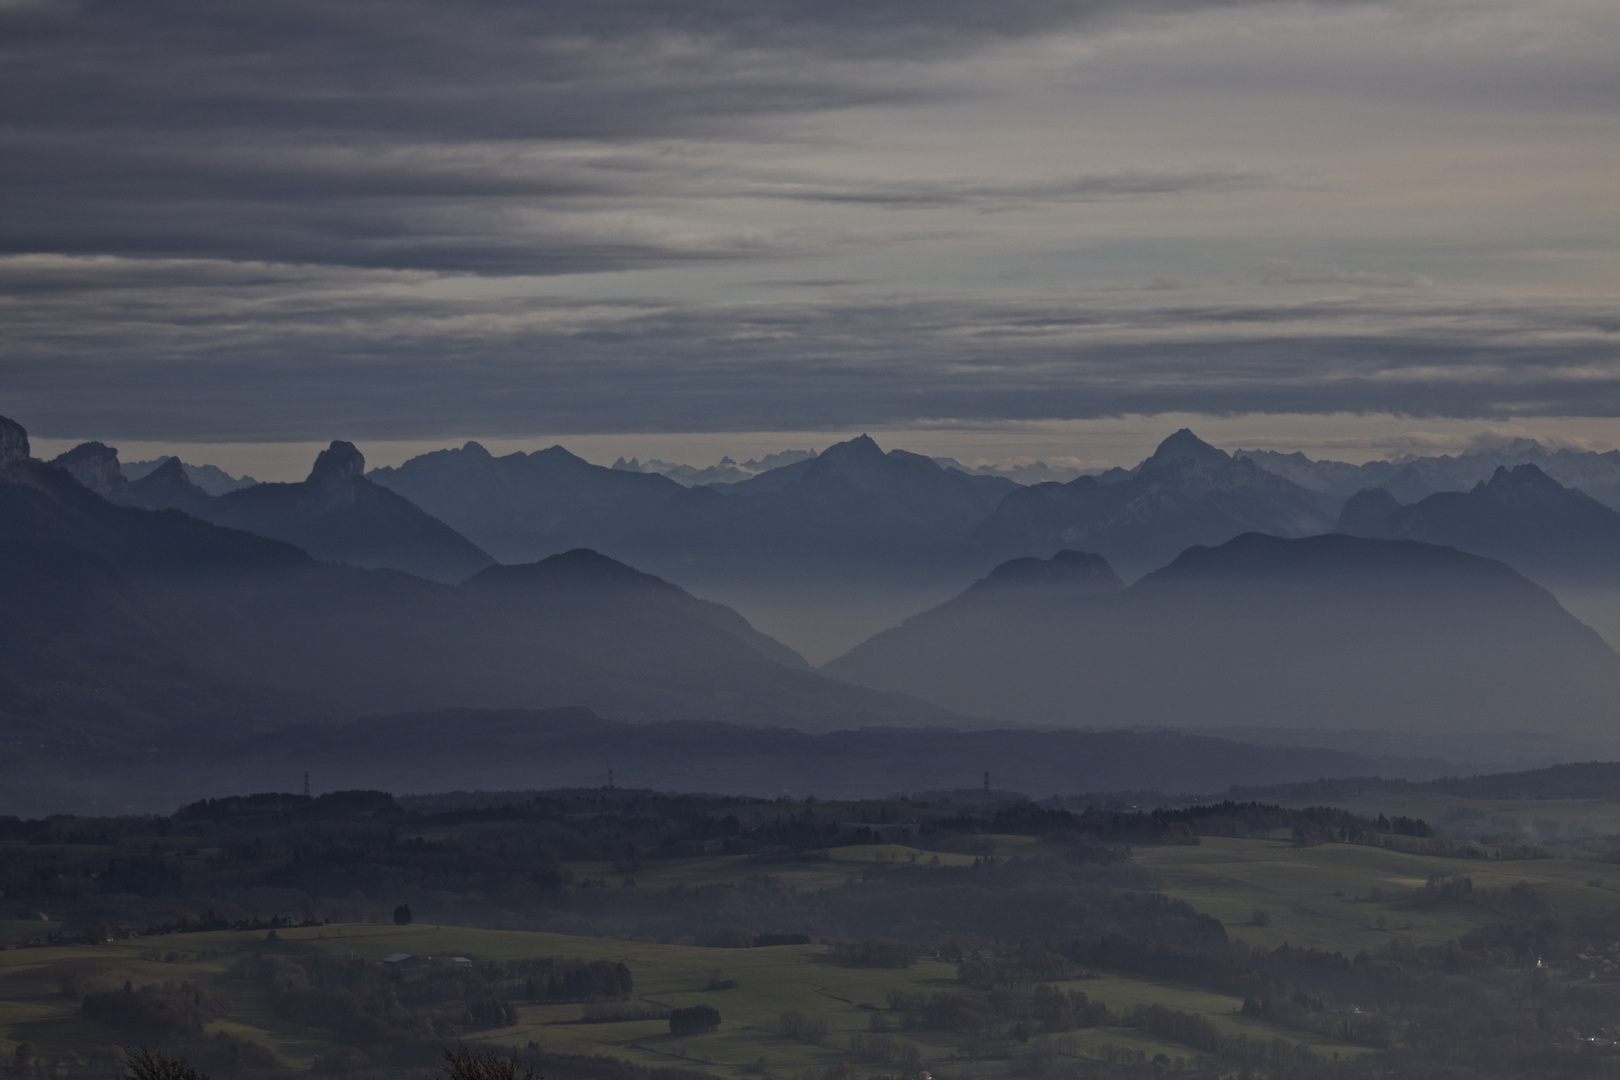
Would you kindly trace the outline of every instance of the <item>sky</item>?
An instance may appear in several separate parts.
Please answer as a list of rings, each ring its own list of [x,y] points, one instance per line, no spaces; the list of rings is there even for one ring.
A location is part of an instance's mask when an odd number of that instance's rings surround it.
[[[963,458],[1127,463],[1183,422],[1223,445],[1299,449],[1353,459],[1520,434],[1608,449],[1620,435],[1620,6],[1609,0],[689,0],[239,1],[0,0],[0,407],[47,448],[98,437],[134,459],[155,448],[201,448],[265,479],[292,478],[331,437],[373,446],[373,463],[469,438],[517,448],[562,441],[597,459],[622,453],[701,462],[873,432],[908,448]]]

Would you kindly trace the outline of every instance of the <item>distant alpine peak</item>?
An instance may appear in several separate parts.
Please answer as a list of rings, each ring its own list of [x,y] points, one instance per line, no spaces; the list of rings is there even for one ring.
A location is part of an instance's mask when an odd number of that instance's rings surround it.
[[[1231,462],[1230,455],[1198,438],[1190,429],[1184,428],[1177,431],[1162,441],[1151,456],[1142,463],[1141,469],[1145,470],[1183,463],[1208,464],[1216,465]]]
[[[19,423],[0,415],[0,467],[29,459],[32,454],[26,430]]]
[[[1504,465],[1499,466],[1488,481],[1481,481],[1478,486],[1487,490],[1531,489],[1564,490],[1564,486],[1533,464],[1526,463],[1511,467]]]
[[[186,477],[184,466],[180,459],[176,456],[171,455],[165,457],[159,466],[151,471],[147,476],[162,474],[166,477],[177,476]],[[188,477],[186,481],[190,482]]]
[[[834,464],[878,460],[883,459],[885,455],[874,439],[864,433],[857,437],[828,447],[820,456],[821,460]]]
[[[162,464],[142,478],[150,487],[158,484],[177,485],[186,489],[191,489],[201,494],[206,494],[189,476],[180,458],[171,455],[165,458]]]
[[[335,439],[327,449],[318,455],[307,481],[313,483],[354,481],[364,476],[364,456],[353,443]]]

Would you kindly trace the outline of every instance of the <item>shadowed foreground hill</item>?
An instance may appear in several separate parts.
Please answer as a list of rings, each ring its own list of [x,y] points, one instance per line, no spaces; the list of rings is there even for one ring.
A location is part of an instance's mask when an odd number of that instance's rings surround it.
[[[1540,731],[1620,742],[1620,658],[1545,591],[1500,563],[1434,545],[1330,535],[1292,541],[1251,533],[1216,548],[1195,548],[1123,591],[1104,588],[1058,596],[1048,589],[974,590],[867,642],[822,670],[851,682],[905,692],[1006,721],[1066,725],[1269,726],[1288,728],[1352,728],[1433,733]]]

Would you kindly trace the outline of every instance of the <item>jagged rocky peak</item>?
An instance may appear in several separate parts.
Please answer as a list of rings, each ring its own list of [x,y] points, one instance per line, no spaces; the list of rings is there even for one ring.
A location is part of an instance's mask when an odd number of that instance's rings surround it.
[[[26,430],[19,423],[0,415],[0,467],[29,459],[32,454]]]
[[[353,443],[335,439],[327,449],[319,454],[306,482],[306,487],[318,491],[321,504],[329,508],[349,504],[355,501],[357,487],[364,479],[364,456]]]
[[[1040,589],[1046,591],[1085,592],[1115,592],[1124,588],[1124,584],[1107,560],[1100,555],[1073,550],[1062,550],[1046,561],[1035,557],[1018,558],[1001,564],[972,588],[977,592],[1010,589]]]
[[[1143,471],[1184,463],[1211,465],[1225,464],[1232,460],[1230,455],[1198,438],[1190,429],[1183,428],[1175,432],[1160,443],[1153,455],[1143,462],[1141,467]]]
[[[362,454],[353,443],[335,439],[327,449],[319,454],[308,478],[308,482],[336,481],[350,482],[363,477],[365,460]]]
[[[96,441],[81,444],[60,455],[51,462],[67,471],[84,486],[104,497],[111,497],[122,494],[127,485],[119,463],[118,450]]]

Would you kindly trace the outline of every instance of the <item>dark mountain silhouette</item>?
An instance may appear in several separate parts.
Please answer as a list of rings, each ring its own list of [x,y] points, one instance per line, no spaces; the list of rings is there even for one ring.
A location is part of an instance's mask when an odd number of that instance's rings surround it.
[[[309,703],[253,683],[238,663],[161,596],[166,585],[177,580],[209,581],[223,574],[278,576],[313,565],[306,555],[291,546],[208,524],[177,512],[158,513],[110,504],[61,468],[31,459],[25,431],[13,422],[0,417],[0,623],[0,722],[13,737],[24,734],[80,747],[87,740],[123,740],[181,726],[222,723],[242,730],[320,715]]]
[[[1411,539],[1449,545],[1504,562],[1547,586],[1592,585],[1620,586],[1620,514],[1583,492],[1562,485],[1531,463],[1509,468],[1505,466],[1467,492],[1440,492],[1409,506],[1392,506],[1393,498],[1362,492],[1348,501],[1339,521],[1339,530],[1356,535]]]
[[[126,484],[120,500],[154,509],[173,508],[218,524],[293,544],[320,560],[371,568],[394,568],[436,581],[459,582],[495,561],[459,533],[403,497],[365,479],[363,454],[349,442],[335,441],[318,458],[308,478],[300,483],[263,483],[212,497],[191,482],[175,458],[141,480]]]
[[[552,619],[571,623],[577,634],[587,627],[617,633],[613,615],[625,622],[667,621],[677,633],[671,643],[685,653],[699,643],[677,636],[683,629],[701,625],[735,640],[772,661],[797,670],[809,670],[799,654],[758,631],[731,608],[694,597],[668,582],[587,549],[576,549],[536,563],[488,568],[467,582],[462,590],[487,607],[525,615],[531,608],[543,608]],[[604,649],[615,648],[615,642],[603,641]]]
[[[792,651],[759,633],[734,612],[591,552],[569,552],[530,566],[489,568],[455,588],[389,570],[368,570],[317,561],[290,544],[207,523],[175,510],[153,511],[108,503],[60,469],[29,459],[25,432],[10,422],[0,430],[0,542],[6,545],[0,597],[9,648],[0,660],[0,717],[14,730],[51,730],[53,748],[95,732],[133,738],[160,724],[188,726],[210,739],[309,718],[333,719],[422,707],[478,706],[521,708],[585,705],[626,720],[703,719],[827,728],[849,724],[957,722],[959,718],[922,702],[848,686],[811,672]]]
[[[1435,545],[1331,535],[1292,540],[1249,533],[1216,548],[1195,547],[1126,590],[1056,597],[1029,590],[976,590],[873,639],[822,669],[829,674],[868,686],[905,692],[1004,721],[1082,726],[1138,725],[1366,729],[1431,733],[1542,731],[1620,743],[1620,658],[1548,593],[1501,563]]]
[[[420,456],[395,469],[374,469],[371,479],[416,501],[507,561],[528,561],[578,546],[589,546],[657,568],[667,565],[712,567],[802,562],[803,558],[864,563],[915,558],[961,542],[1016,484],[1000,478],[971,476],[903,451],[884,452],[867,436],[832,446],[818,456],[774,469],[739,483],[688,489],[662,476],[595,466],[559,448],[495,458],[476,443]]]
[[[495,457],[476,441],[459,448],[420,455],[399,466],[371,470],[369,480],[403,496],[450,525],[505,563],[529,562],[583,545],[617,554],[616,545],[621,537],[635,534],[672,502],[713,494],[704,489],[690,491],[664,476],[596,466],[557,446],[541,451]]]
[[[1193,544],[1220,544],[1243,532],[1256,531],[1291,537],[1324,532],[1332,526],[1336,501],[1264,470],[1246,460],[1237,460],[1182,429],[1162,442],[1155,453],[1130,472],[1116,470],[1098,477],[1084,476],[1065,484],[1039,484],[1010,493],[977,531],[982,548],[1003,558],[1018,555],[1048,556],[1064,548],[1082,548],[1099,553],[1129,578],[1159,567]]]
[[[180,467],[189,480],[207,494],[216,496],[256,484],[257,480],[247,475],[236,477],[211,464],[195,465],[181,462]],[[122,462],[120,467],[125,478],[134,483],[171,461],[169,456],[141,462]]]
[[[796,557],[845,558],[862,565],[882,565],[926,559],[955,559],[977,525],[1018,485],[1004,478],[972,475],[944,467],[926,457],[899,450],[883,452],[875,441],[864,435],[828,448],[818,457],[722,488],[754,540],[768,542],[773,550],[793,550]]]
[[[195,516],[207,519],[215,506],[213,497],[194,482],[178,458],[170,457],[155,469],[128,483],[124,494],[132,504],[151,509],[178,509]]]
[[[120,468],[116,449],[99,442],[92,441],[78,445],[52,460],[52,464],[67,471],[86,488],[112,501],[123,501],[128,485]]]

